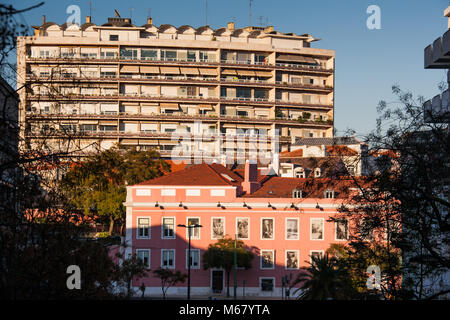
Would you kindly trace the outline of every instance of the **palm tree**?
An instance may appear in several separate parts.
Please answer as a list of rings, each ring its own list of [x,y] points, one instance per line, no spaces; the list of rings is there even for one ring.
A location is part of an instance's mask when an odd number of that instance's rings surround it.
[[[349,274],[346,268],[339,264],[337,259],[334,257],[329,258],[327,253],[324,257],[316,256],[311,256],[312,262],[309,262],[310,266],[306,268],[304,267],[295,280],[294,285],[298,284],[302,285],[293,293],[295,294],[301,290],[301,292],[297,299],[306,300],[324,300],[339,299],[337,300],[351,299],[354,295],[354,290],[352,286]]]

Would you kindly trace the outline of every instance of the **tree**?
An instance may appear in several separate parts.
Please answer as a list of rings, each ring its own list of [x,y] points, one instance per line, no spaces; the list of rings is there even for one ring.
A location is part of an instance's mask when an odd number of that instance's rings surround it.
[[[337,264],[343,269],[347,270],[351,280],[351,285],[354,290],[353,294],[354,298],[365,299],[376,296],[380,298],[396,298],[400,297],[401,290],[400,286],[401,282],[402,269],[401,262],[401,253],[398,249],[396,253],[388,251],[387,246],[383,243],[372,241],[373,242],[363,241],[355,241],[346,245],[338,244],[332,244],[326,253],[337,260]],[[380,285],[379,289],[368,289],[367,284],[369,275],[367,272],[369,266],[376,266],[380,268]]]
[[[174,272],[174,271],[168,269],[160,268],[158,269],[153,271],[154,275],[159,278],[160,278],[161,282],[161,287],[163,295],[163,299],[166,299],[166,293],[169,287],[173,286],[179,282],[184,283],[186,278],[187,278],[187,274],[184,274],[179,271]]]
[[[236,241],[236,250],[235,248],[235,240],[227,236],[227,237],[220,239],[216,243],[208,245],[208,249],[203,256],[203,266],[204,270],[211,268],[223,268],[227,275],[227,297],[230,297],[229,292],[230,272],[234,265],[234,249],[236,251],[237,265],[242,268],[250,269],[252,265],[251,265],[254,255],[244,243],[243,241],[239,240]]]
[[[307,268],[303,267],[294,282],[294,285],[300,284],[300,288],[295,291],[294,294],[301,290],[301,293],[298,298],[302,300],[328,300],[333,299],[344,300],[354,298],[354,291],[351,283],[350,276],[347,269],[342,266],[335,257],[329,257],[327,253],[324,257],[318,256],[312,256],[310,264]]]
[[[117,257],[121,259],[123,263],[116,264],[114,268],[114,278],[116,282],[119,286],[126,286],[126,298],[128,299],[135,293],[131,288],[131,286],[133,279],[137,281],[147,275],[146,267],[142,259],[141,259],[134,254],[128,258],[124,258],[123,254],[118,254]]]
[[[109,219],[109,233],[112,234],[115,222],[118,221],[122,224],[124,220],[125,209],[122,204],[125,200],[126,196],[126,186],[134,184],[157,177],[170,170],[169,164],[160,158],[159,154],[155,151],[138,151],[135,149],[122,149],[112,148],[88,157],[86,161],[75,164],[69,172],[65,174],[61,182],[61,188],[74,205],[74,209],[80,209],[86,215],[92,215]]]
[[[440,115],[424,114],[424,97],[414,99],[411,93],[402,91],[398,86],[393,86],[393,92],[399,99],[397,103],[380,102],[378,108],[379,116],[376,129],[366,137],[370,150],[373,172],[359,181],[355,180],[355,186],[359,191],[342,210],[349,217],[365,220],[366,229],[378,231],[379,235],[387,231],[385,240],[388,256],[402,250],[403,268],[402,284],[417,299],[433,298],[450,292],[445,279],[450,271],[450,252],[448,248],[450,244],[449,205],[450,190],[449,186],[450,140],[448,126],[448,114]],[[392,262],[389,268],[395,268],[395,259],[388,258]],[[391,285],[396,282],[392,278]]]

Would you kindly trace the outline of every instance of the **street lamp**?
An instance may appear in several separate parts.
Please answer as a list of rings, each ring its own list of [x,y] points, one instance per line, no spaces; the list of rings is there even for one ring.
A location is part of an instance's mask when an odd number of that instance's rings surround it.
[[[189,242],[188,249],[188,281],[187,296],[187,300],[190,300],[190,277],[191,257],[191,229],[196,228],[200,228],[203,226],[198,224],[190,225],[187,226],[182,224],[178,224],[178,227],[182,227],[187,229],[188,231],[188,237],[189,239],[188,244]]]

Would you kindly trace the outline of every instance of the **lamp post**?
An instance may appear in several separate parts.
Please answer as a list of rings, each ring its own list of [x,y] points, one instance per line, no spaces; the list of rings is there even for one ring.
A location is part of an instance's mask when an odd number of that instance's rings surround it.
[[[198,228],[202,227],[202,226],[198,224],[192,225],[188,225],[178,224],[178,227],[182,227],[187,229],[188,231],[188,244],[189,242],[188,249],[188,281],[187,296],[187,300],[190,300],[190,281],[191,253],[191,229],[195,228],[199,227]]]

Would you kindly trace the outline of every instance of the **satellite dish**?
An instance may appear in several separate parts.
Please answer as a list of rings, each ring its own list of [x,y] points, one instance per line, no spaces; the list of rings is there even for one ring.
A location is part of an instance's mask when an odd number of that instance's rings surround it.
[[[120,12],[116,9],[114,9],[115,15],[115,17],[120,17]]]

